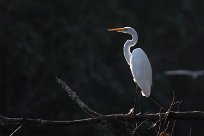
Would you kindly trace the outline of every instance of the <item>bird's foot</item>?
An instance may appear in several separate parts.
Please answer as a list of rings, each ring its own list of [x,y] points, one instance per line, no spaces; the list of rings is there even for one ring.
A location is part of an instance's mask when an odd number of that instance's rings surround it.
[[[135,113],[135,109],[133,108],[131,108],[128,113],[129,114],[134,114]]]
[[[143,112],[140,112],[135,115],[143,115]]]
[[[139,115],[143,115],[144,113],[140,111],[141,112],[136,113],[138,112],[133,108],[131,108],[127,114],[132,114]]]

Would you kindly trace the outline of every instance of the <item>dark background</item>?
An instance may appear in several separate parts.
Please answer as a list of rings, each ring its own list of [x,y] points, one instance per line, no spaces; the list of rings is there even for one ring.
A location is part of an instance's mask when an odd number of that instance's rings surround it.
[[[56,83],[56,77],[62,78],[80,97],[85,103],[98,112],[102,114],[127,113],[129,109],[133,107],[136,88],[129,67],[126,62],[123,55],[123,44],[130,36],[118,33],[113,33],[107,32],[107,28],[117,27],[130,26],[136,29],[139,35],[138,45],[132,48],[140,47],[146,52],[152,65],[153,73],[153,85],[151,95],[164,106],[168,107],[172,99],[172,93],[174,90],[177,100],[182,101],[180,107],[180,111],[193,110],[204,110],[204,105],[203,101],[204,93],[204,78],[200,77],[195,80],[190,77],[178,76],[165,76],[162,71],[176,69],[187,69],[198,70],[203,69],[204,65],[203,43],[204,35],[204,0],[158,0],[154,1],[150,0],[105,0],[101,1],[89,0],[0,0],[0,114],[9,117],[25,117],[46,119],[53,120],[68,120],[79,119],[88,117],[68,96],[66,92]],[[82,135],[107,136],[114,136],[119,135],[117,131],[108,127],[100,125],[91,126],[73,127],[58,127],[32,128],[26,127],[19,132],[19,135],[43,136],[44,135],[71,135],[75,136]],[[174,135],[187,136],[191,127],[192,136],[203,135],[204,121],[177,121],[176,123]],[[151,101],[144,97],[144,112],[158,112],[159,108]],[[11,134],[16,127],[12,126],[4,127],[0,125],[0,135],[5,136]],[[128,135],[125,126],[113,126],[120,130],[123,135]],[[150,130],[144,130],[142,135],[148,135],[146,133],[152,133],[149,135],[156,135]]]

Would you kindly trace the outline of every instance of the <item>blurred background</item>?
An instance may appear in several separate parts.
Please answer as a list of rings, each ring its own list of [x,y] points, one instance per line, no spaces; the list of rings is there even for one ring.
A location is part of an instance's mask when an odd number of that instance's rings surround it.
[[[204,77],[200,77],[196,79],[185,76],[166,76],[163,72],[167,70],[184,69],[197,70],[204,69],[204,55],[203,51],[204,25],[204,0],[158,0],[154,1],[148,0],[105,0],[101,1],[87,0],[17,0],[0,0],[0,7],[0,114],[9,117],[23,117],[38,118],[52,120],[68,120],[79,119],[88,117],[68,96],[67,94],[56,81],[56,77],[62,78],[80,97],[89,107],[102,114],[127,113],[133,107],[136,87],[134,82],[128,65],[123,55],[123,44],[130,36],[119,33],[107,32],[107,28],[130,26],[137,30],[139,37],[138,45],[132,48],[140,47],[145,51],[149,58],[152,65],[153,73],[153,83],[151,95],[165,107],[169,107],[172,100],[173,91],[175,92],[176,100],[181,101],[180,111],[197,110],[204,111],[204,103],[203,99],[204,95]],[[128,135],[127,128],[124,126],[114,125],[115,129],[101,125],[89,125],[91,126],[71,127],[58,127],[32,128],[26,127],[20,131],[18,135],[40,136],[47,135],[59,135],[63,136],[68,135],[77,136],[82,135],[105,136]],[[189,134],[189,130],[192,129],[192,136],[198,136],[203,134],[204,121],[177,121],[174,131],[174,135],[185,136]],[[145,112],[159,112],[159,108],[151,101],[145,98],[143,107]],[[16,126],[0,127],[0,136],[6,136],[10,134],[15,130]],[[145,130],[140,132],[140,135],[157,135],[151,128],[149,131]],[[176,106],[173,110],[177,110]]]

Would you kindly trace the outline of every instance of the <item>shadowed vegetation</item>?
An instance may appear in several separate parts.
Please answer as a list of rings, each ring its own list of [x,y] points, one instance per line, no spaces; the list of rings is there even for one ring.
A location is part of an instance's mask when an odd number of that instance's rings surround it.
[[[106,0],[102,1],[86,0],[48,0],[8,0],[6,1],[0,1],[0,86],[1,93],[0,98],[0,114],[12,117],[28,117],[59,120],[65,120],[78,119],[83,117],[87,117],[68,97],[65,91],[60,88],[56,81],[56,76],[61,78],[68,83],[87,104],[101,114],[120,113],[126,113],[134,106],[135,86],[131,73],[123,55],[123,43],[130,37],[114,33],[108,33],[106,28],[130,26],[136,29],[139,36],[139,40],[137,46],[141,47],[147,54],[153,67],[153,82],[152,95],[163,105],[170,105],[172,98],[172,91],[174,91],[177,99],[183,101],[179,110],[204,110],[203,99],[204,94],[203,77],[193,80],[189,77],[166,77],[162,71],[176,69],[188,69],[197,70],[204,69],[203,39],[204,35],[204,1],[200,0],[195,1],[191,0],[170,0],[164,1],[160,0],[154,1],[148,0],[138,1]],[[112,135],[118,135],[115,130],[102,126],[89,126],[87,127],[76,127],[70,128],[64,127],[40,129],[28,128],[24,130],[21,134],[28,135],[93,135],[97,136]],[[204,122],[181,121],[176,123],[175,134],[177,135],[181,134],[188,135],[190,126],[192,131],[192,135],[198,135],[204,132],[202,128]],[[150,100],[144,98],[144,110],[147,112],[158,112],[159,108],[153,104]],[[12,133],[13,127],[4,128],[0,127],[0,135],[7,135]],[[115,126],[121,129],[125,130],[125,126]]]

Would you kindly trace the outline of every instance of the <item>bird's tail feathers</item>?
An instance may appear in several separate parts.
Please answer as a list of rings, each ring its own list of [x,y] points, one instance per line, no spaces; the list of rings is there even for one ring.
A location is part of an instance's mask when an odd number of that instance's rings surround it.
[[[149,94],[143,93],[146,91],[141,90],[142,96],[149,97],[150,96],[150,92]]]

